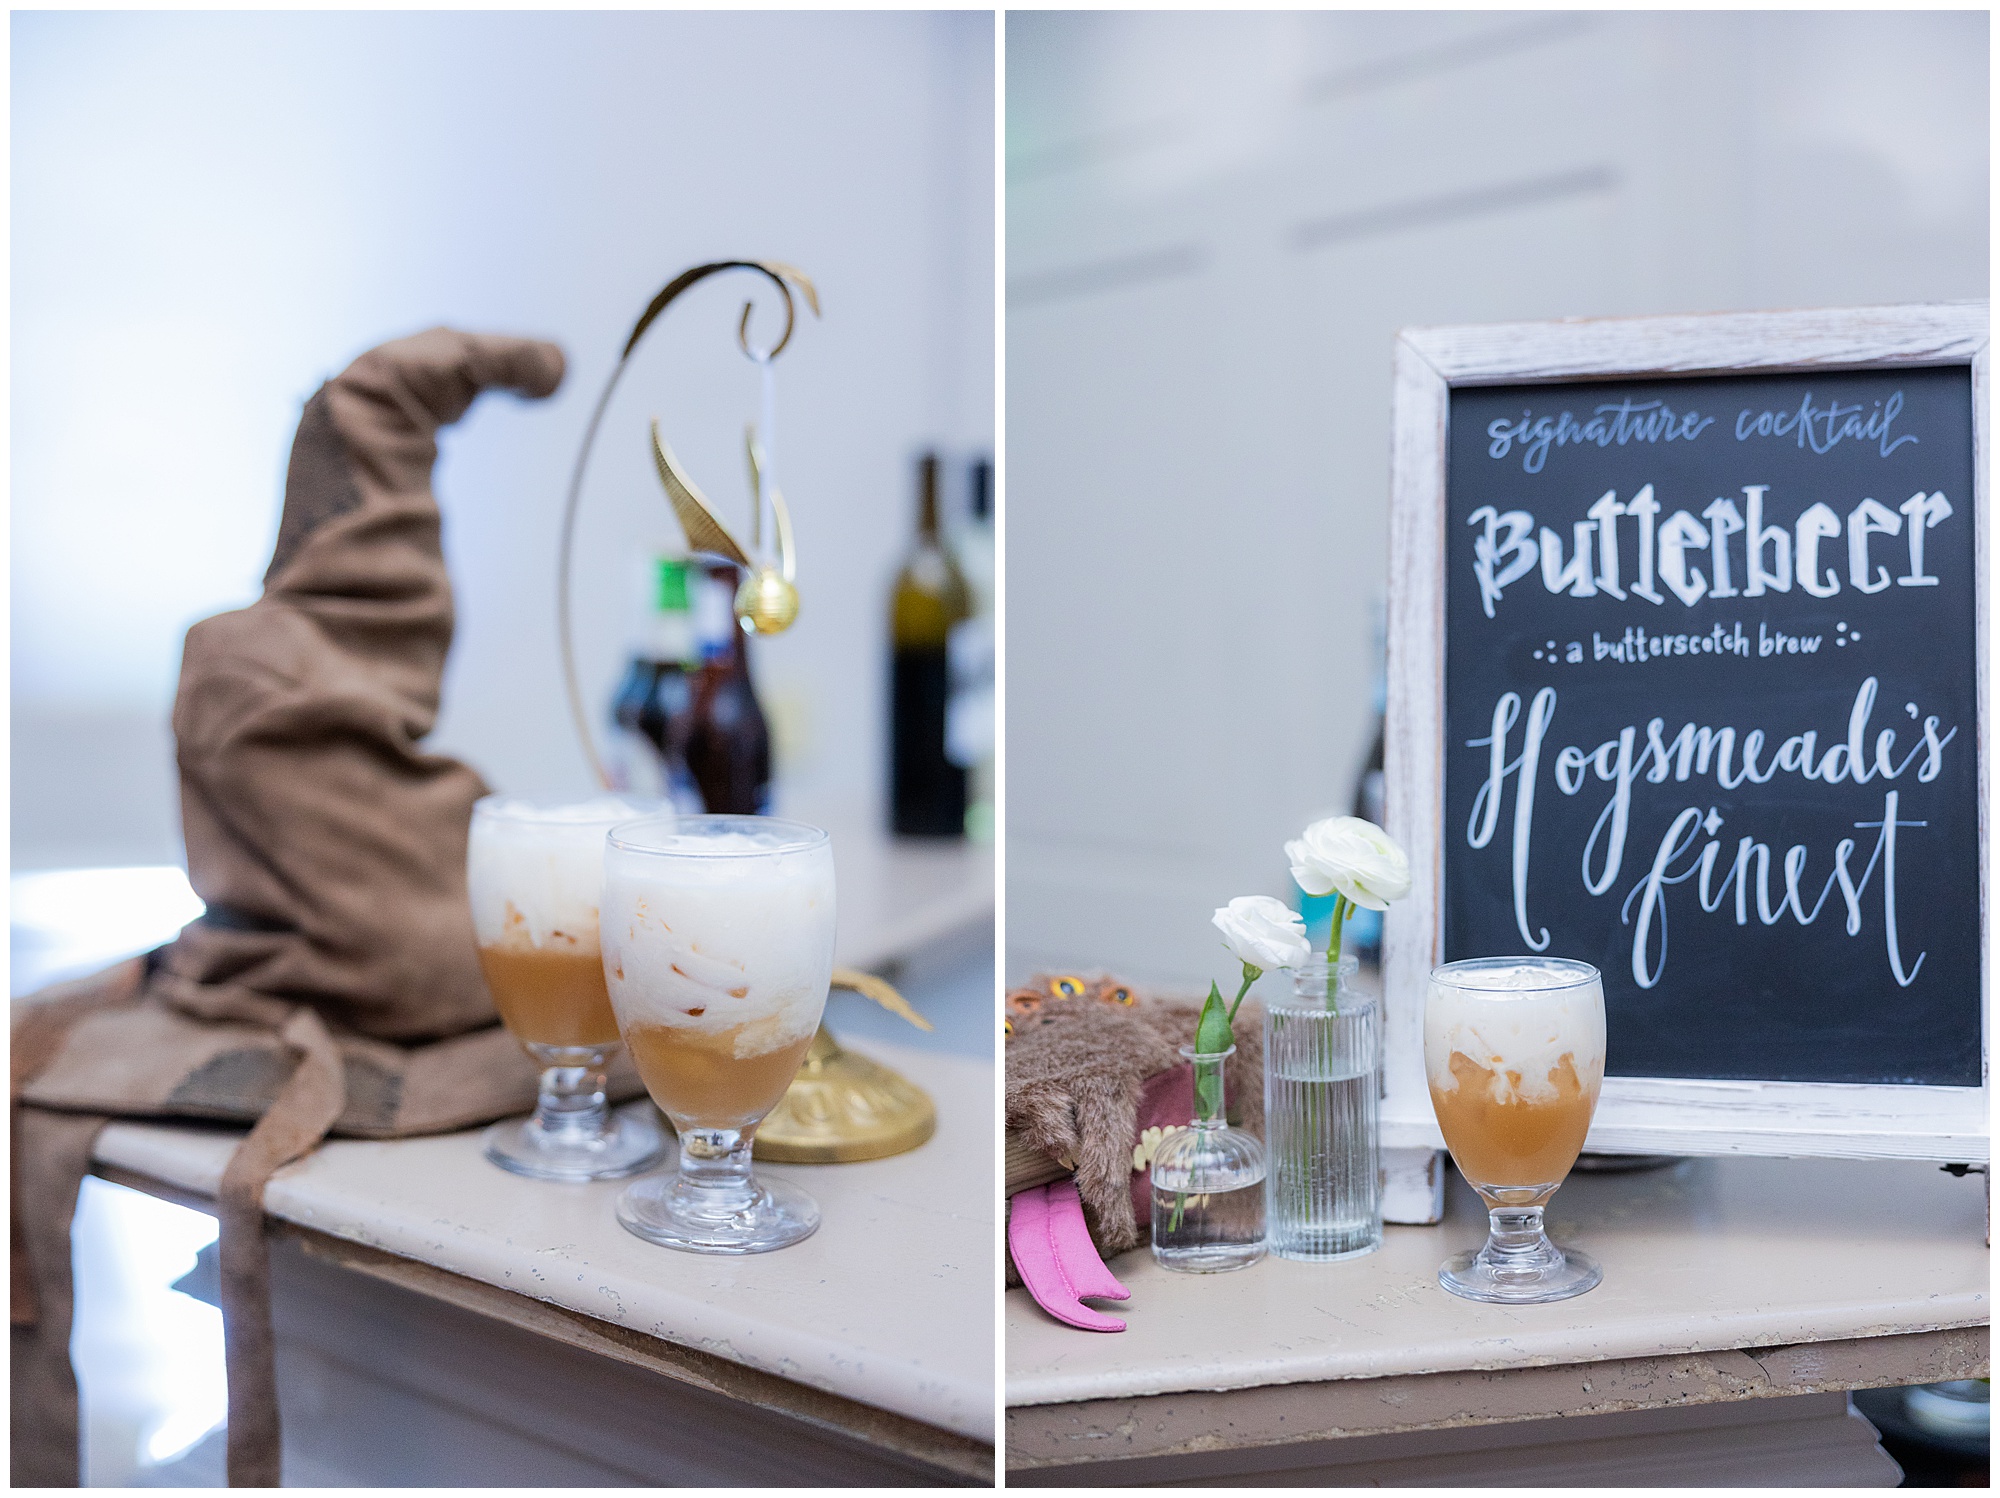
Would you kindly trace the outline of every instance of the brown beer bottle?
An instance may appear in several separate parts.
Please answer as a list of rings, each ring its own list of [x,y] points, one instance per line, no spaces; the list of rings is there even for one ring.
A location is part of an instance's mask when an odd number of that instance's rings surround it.
[[[756,696],[750,670],[749,641],[733,615],[733,599],[739,577],[732,564],[708,564],[702,573],[695,609],[695,627],[703,661],[694,675],[689,727],[683,754],[706,811],[712,814],[767,814],[770,802],[771,748],[768,726]]]
[[[927,453],[919,459],[919,510],[917,535],[898,576],[892,597],[891,768],[892,827],[896,834],[963,837],[967,798],[967,771],[949,760],[946,749],[946,716],[950,690],[948,644],[953,627],[971,614],[971,598],[965,579],[940,538],[938,508],[938,458]]]

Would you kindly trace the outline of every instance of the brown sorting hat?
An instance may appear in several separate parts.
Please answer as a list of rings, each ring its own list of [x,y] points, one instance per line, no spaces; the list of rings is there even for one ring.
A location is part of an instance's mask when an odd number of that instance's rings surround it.
[[[271,1174],[333,1133],[378,1138],[458,1129],[530,1108],[537,1073],[498,1023],[475,956],[464,873],[471,805],[487,789],[472,768],[422,748],[435,720],[454,614],[431,483],[438,428],[455,421],[489,387],[545,398],[562,380],[563,355],[552,343],[434,329],[369,351],[306,402],[290,458],[281,528],[260,601],[190,629],[174,713],[189,877],[208,909],[164,949],[17,1004],[13,1028],[12,1481],[17,1485],[75,1485],[79,1478],[77,1391],[67,1352],[72,1310],[69,1225],[96,1134],[111,1117],[257,1120],[224,1173],[219,1204],[232,1485],[278,1485],[279,1449],[262,1191]],[[611,1077],[616,1096],[638,1094],[629,1069]]]

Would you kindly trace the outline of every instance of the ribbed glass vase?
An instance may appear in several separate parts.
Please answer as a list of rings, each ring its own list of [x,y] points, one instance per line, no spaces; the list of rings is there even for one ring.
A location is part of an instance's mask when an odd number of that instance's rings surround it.
[[[1270,1253],[1294,1260],[1335,1261],[1371,1252],[1382,1242],[1379,1112],[1382,1029],[1379,999],[1354,987],[1355,958],[1344,958],[1333,991],[1324,959],[1295,970],[1292,995],[1265,1005],[1264,1048],[1267,1152],[1267,1246]]]

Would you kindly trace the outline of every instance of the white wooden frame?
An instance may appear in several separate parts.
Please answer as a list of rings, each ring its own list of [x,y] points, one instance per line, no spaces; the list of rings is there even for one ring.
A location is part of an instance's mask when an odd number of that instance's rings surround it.
[[[1457,387],[1544,382],[1969,365],[1973,405],[1982,1032],[1982,1084],[1979,1088],[1608,1078],[1586,1146],[1599,1152],[1908,1158],[1981,1164],[1989,1159],[1990,1001],[1985,877],[1988,721],[1986,548],[1988,311],[1985,303],[1907,306],[1411,329],[1399,335],[1395,351],[1386,776],[1387,826],[1410,853],[1415,880],[1409,900],[1391,909],[1385,929],[1386,1070],[1381,1139],[1389,1149],[1442,1148],[1421,1065],[1425,980],[1440,952],[1446,459],[1450,391]]]

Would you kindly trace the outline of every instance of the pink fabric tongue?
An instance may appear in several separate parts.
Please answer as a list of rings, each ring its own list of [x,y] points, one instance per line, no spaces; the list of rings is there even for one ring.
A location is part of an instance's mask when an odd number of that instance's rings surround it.
[[[1091,1331],[1122,1332],[1128,1323],[1080,1304],[1080,1296],[1122,1300],[1131,1298],[1128,1290],[1108,1271],[1091,1242],[1074,1182],[1064,1181],[1018,1193],[1013,1200],[1007,1235],[1015,1264],[1029,1293],[1045,1311],[1066,1324]]]
[[[1073,1181],[1066,1180],[1048,1185],[1048,1231],[1059,1261],[1078,1295],[1117,1300],[1130,1300],[1130,1292],[1115,1277],[1101,1259],[1089,1235],[1082,1209],[1078,1190]]]

